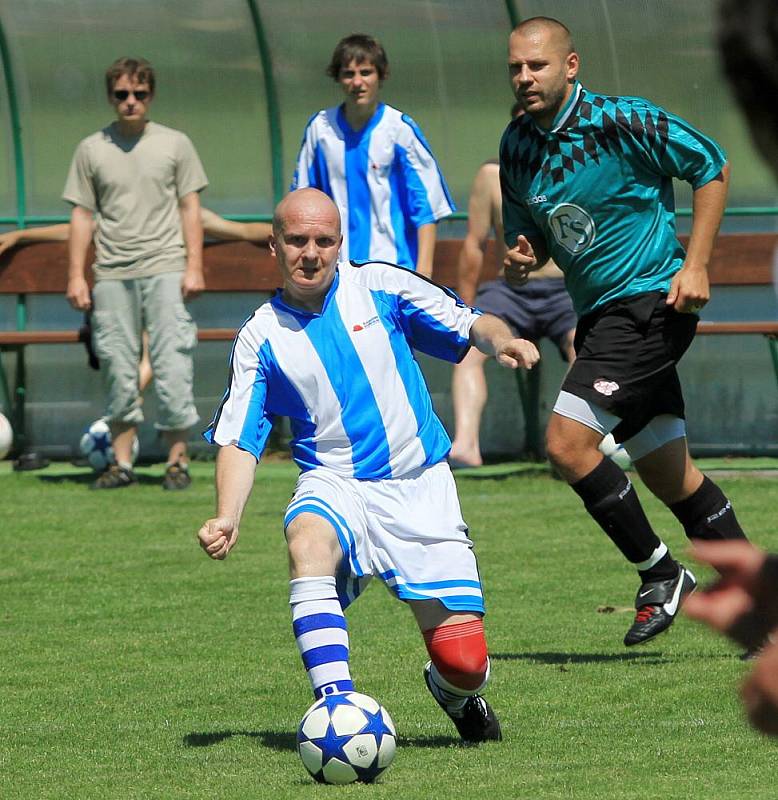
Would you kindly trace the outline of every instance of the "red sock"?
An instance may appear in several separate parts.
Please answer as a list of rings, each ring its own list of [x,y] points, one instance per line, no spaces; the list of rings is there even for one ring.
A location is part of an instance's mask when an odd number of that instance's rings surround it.
[[[474,691],[481,687],[488,675],[488,658],[482,619],[478,619],[468,622],[441,626],[423,632],[425,643],[431,659],[440,675],[453,686],[468,691]]]

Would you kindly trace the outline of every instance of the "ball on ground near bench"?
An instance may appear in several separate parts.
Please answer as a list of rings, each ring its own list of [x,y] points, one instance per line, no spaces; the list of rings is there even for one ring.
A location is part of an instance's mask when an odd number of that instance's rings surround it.
[[[111,432],[109,426],[104,418],[100,418],[91,424],[83,433],[79,442],[79,450],[94,470],[101,471],[105,469],[114,462],[114,454],[112,446]],[[132,447],[132,463],[136,462],[139,452],[139,443],[136,435]]]
[[[13,442],[13,430],[8,419],[0,412],[0,460],[5,458],[12,446]]]

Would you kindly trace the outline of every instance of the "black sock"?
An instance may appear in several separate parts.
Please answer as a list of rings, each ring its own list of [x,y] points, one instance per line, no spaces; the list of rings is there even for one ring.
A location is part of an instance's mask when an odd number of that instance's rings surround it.
[[[643,510],[638,497],[630,480],[621,468],[608,458],[604,458],[594,470],[571,486],[583,501],[588,512],[612,540],[628,561],[639,568],[639,573],[643,581],[654,581],[674,577],[677,573],[678,566],[652,528]]]
[[[696,538],[710,540],[745,539],[745,534],[738,522],[734,511],[730,503],[719,487],[705,475],[701,486],[689,497],[669,507],[682,525],[688,538]]]

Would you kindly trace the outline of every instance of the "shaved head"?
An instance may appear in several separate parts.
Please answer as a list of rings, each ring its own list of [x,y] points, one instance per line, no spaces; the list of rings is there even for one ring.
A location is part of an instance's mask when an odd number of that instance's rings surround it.
[[[340,234],[340,214],[334,202],[325,194],[317,189],[311,188],[301,188],[286,195],[276,207],[272,222],[273,234],[277,237],[281,236],[289,221],[293,219],[312,218],[324,221],[335,225],[338,235]]]
[[[517,35],[533,39],[542,38],[555,50],[564,56],[575,52],[571,32],[564,24],[553,18],[539,16],[525,20],[514,28],[512,35]]]
[[[550,128],[560,110],[571,96],[579,68],[579,58],[574,48],[570,32],[566,26],[554,19],[546,17],[534,17],[524,21],[513,30],[508,40],[508,70],[515,96],[520,105],[541,127]]]
[[[321,310],[325,296],[335,277],[339,252],[342,243],[340,215],[333,201],[321,191],[311,188],[301,188],[290,193],[277,205],[273,218],[273,233],[269,239],[269,246],[276,259],[284,281],[283,298],[289,305],[315,312]]]

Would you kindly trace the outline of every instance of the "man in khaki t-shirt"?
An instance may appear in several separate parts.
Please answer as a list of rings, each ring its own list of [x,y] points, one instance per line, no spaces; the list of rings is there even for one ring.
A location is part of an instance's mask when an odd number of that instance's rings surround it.
[[[93,307],[85,272],[87,254],[93,231],[95,244],[93,333],[96,352],[101,360],[108,396],[108,415],[116,461],[95,482],[92,488],[121,488],[137,482],[132,469],[131,449],[137,426],[143,419],[138,382],[143,327],[148,331],[150,354],[160,408],[158,425],[170,449],[163,488],[182,489],[189,485],[187,449],[188,429],[199,420],[192,397],[193,351],[196,344],[196,327],[182,301],[196,297],[204,289],[199,192],[207,186],[207,179],[194,147],[184,134],[148,120],[146,115],[154,94],[154,71],[144,59],[122,58],[110,66],[106,74],[107,93],[118,120],[78,144],[62,197],[72,205],[69,244],[68,300],[75,309],[86,310]]]

